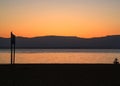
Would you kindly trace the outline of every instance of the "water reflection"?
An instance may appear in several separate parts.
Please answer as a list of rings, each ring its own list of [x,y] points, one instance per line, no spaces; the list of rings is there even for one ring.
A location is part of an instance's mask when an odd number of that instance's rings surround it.
[[[103,49],[99,50],[91,49],[19,49],[18,51],[17,49],[16,56],[16,63],[113,63],[114,58],[117,57],[118,57],[119,60],[120,58],[120,50],[111,50]],[[0,63],[9,63],[10,61],[10,51],[8,50],[0,50]]]

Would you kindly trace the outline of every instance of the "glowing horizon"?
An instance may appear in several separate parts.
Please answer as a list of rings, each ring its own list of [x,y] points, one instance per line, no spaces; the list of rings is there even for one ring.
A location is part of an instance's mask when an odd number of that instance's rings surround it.
[[[0,0],[0,12],[1,10],[0,19],[0,37],[8,37],[10,36],[10,32],[12,31],[18,36],[29,37],[44,36],[48,35],[67,36],[74,36],[88,38],[95,37],[99,37],[109,35],[116,35],[120,34],[120,0]]]

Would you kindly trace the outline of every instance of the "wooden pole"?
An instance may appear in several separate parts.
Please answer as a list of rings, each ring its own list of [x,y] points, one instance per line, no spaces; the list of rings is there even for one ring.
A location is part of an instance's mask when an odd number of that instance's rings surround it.
[[[15,36],[11,31],[11,64],[14,64],[15,62]]]
[[[14,45],[14,52],[13,61],[13,65],[15,62],[15,43]]]
[[[13,63],[12,60],[13,62],[12,56],[13,58],[12,52],[13,54],[12,49],[12,42],[11,45],[11,64]]]
[[[11,33],[11,65],[13,62],[12,63],[13,60],[12,58],[13,56],[12,52],[13,54],[12,49],[12,31]]]

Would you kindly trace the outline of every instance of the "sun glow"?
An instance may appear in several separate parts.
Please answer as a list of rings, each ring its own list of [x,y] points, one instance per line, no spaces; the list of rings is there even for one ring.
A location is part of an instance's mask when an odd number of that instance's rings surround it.
[[[21,0],[14,0],[8,1],[10,0],[4,0],[6,1],[1,0],[0,3],[0,8],[1,12],[0,17],[0,36],[5,37],[9,37],[9,34],[12,30],[16,35],[20,36],[31,37],[37,36],[52,35],[74,36],[83,37],[87,38],[94,37],[109,35],[116,34],[120,34],[120,12],[119,7],[120,1],[116,0],[112,1],[113,0],[107,1],[109,0],[89,0],[81,1],[83,0],[76,1],[76,0],[71,3],[70,1],[66,0],[65,0],[66,2],[61,1],[59,0],[55,1],[51,0],[51,2],[47,0],[46,1],[40,0],[41,1],[35,0],[25,0],[27,1]]]

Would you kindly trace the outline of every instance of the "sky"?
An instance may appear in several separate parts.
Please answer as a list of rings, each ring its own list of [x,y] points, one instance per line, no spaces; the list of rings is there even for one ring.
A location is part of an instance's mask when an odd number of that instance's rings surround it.
[[[0,37],[10,37],[10,33],[11,31],[18,36],[29,37],[44,36],[49,35],[68,36],[74,36],[88,38],[95,37],[99,37],[109,35],[119,35],[120,33],[120,0],[0,0]]]

